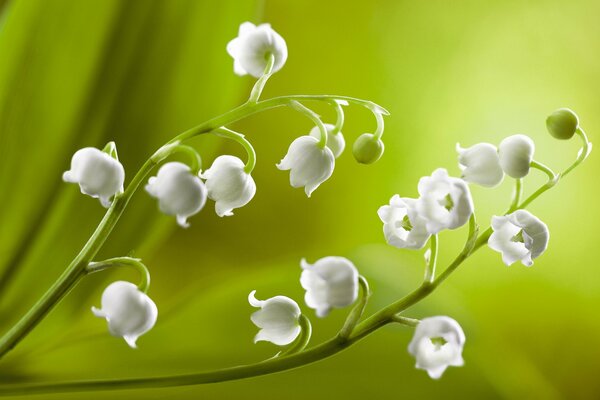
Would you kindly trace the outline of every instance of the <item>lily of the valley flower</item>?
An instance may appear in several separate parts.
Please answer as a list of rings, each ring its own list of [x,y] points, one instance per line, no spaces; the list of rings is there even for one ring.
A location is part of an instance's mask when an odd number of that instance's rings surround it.
[[[426,370],[430,377],[434,379],[439,379],[447,368],[449,366],[463,366],[464,362],[462,357],[462,353],[465,341],[465,336],[463,331],[459,324],[453,319],[445,316],[436,316],[423,319],[417,326],[412,340],[408,347],[409,353],[416,358],[416,368]]]
[[[534,141],[526,135],[518,134],[506,138],[499,144],[499,160],[502,168],[506,174],[514,178],[524,178],[529,172],[535,149]]]
[[[340,131],[335,134],[332,133],[336,125],[325,123],[324,125],[327,130],[328,135],[327,138],[327,146],[331,151],[336,159],[342,154],[345,147],[345,140],[343,135],[341,131]],[[314,126],[310,131],[309,135],[319,140],[321,136],[321,132],[318,126]]]
[[[333,153],[327,146],[322,148],[319,144],[319,139],[312,136],[301,136],[293,141],[290,146],[286,155],[276,167],[281,170],[290,170],[290,183],[292,187],[296,188],[304,186],[306,195],[310,197],[312,193],[318,186],[332,175],[335,164],[335,158]]]
[[[491,225],[494,232],[493,232],[488,241],[488,245],[494,250],[500,252],[504,263],[509,266],[519,260],[526,266],[533,266],[533,259],[537,258],[546,250],[549,239],[549,231],[546,224],[526,210],[517,210],[511,214],[504,216],[493,216]]]
[[[311,265],[304,259],[301,260],[301,266],[303,270],[300,278],[301,286],[306,290],[305,299],[306,304],[311,308],[315,309],[317,316],[324,317],[328,315],[332,308],[342,308],[351,305],[357,299],[358,293],[358,271],[351,261],[343,257],[328,256],[320,259]]]
[[[387,243],[398,248],[421,249],[426,243],[430,236],[426,228],[426,221],[418,215],[416,208],[417,199],[401,198],[395,194],[391,199],[389,204],[379,208],[378,213],[381,220],[384,224],[383,228]]]
[[[216,157],[211,167],[200,176],[205,179],[209,198],[215,201],[215,208],[216,212],[220,217],[233,215],[232,210],[246,205],[254,196],[256,192],[256,185],[251,175],[244,170],[245,166],[243,162],[238,158],[230,155]]]
[[[108,324],[108,328],[111,335],[118,337],[123,337],[130,347],[135,348],[138,337],[149,331],[154,326],[157,319],[158,311],[156,305],[146,294],[142,292],[133,283],[122,281],[118,281],[111,284],[104,290],[101,300],[101,309],[92,306],[92,312],[98,317],[105,318]]]
[[[234,72],[239,75],[244,75],[249,74],[256,78],[260,78],[265,71],[269,57],[272,55],[274,58],[272,73],[276,72],[282,68],[287,59],[287,46],[285,40],[276,32],[271,28],[270,24],[263,24],[256,26],[249,22],[245,22],[240,25],[238,36],[232,40],[227,45],[227,51],[234,60]]]
[[[284,346],[293,342],[301,332],[301,328],[299,322],[301,311],[297,303],[293,300],[284,296],[278,296],[262,301],[257,299],[255,296],[256,291],[252,291],[248,297],[249,304],[260,309],[251,315],[251,320],[260,330],[254,338],[254,342],[263,341],[268,341],[279,346]]]
[[[123,186],[125,174],[122,164],[117,160],[106,153],[95,148],[89,147],[78,150],[73,156],[71,162],[71,169],[63,173],[63,180],[66,182],[79,184],[81,192],[94,198],[98,198],[104,207],[109,207],[111,203],[110,198],[123,191]]]
[[[206,186],[199,177],[192,174],[189,166],[179,162],[170,162],[163,165],[159,170],[156,177],[151,177],[148,182],[145,188],[148,193],[159,200],[159,207],[162,212],[168,215],[176,215],[178,224],[184,228],[189,226],[187,218],[197,213],[202,209],[206,202],[207,192]]]
[[[425,177],[421,178],[418,185],[418,189],[420,196],[416,204],[416,208],[418,215],[424,219],[427,231],[431,234],[435,234],[444,229],[455,229],[465,224],[471,216],[474,206],[468,186],[462,179],[450,177],[445,169],[440,168],[434,171],[430,177]]]
[[[487,187],[494,187],[500,184],[505,176],[501,166],[497,148],[493,145],[488,143],[480,143],[468,148],[462,148],[458,143],[456,149],[459,155],[458,161],[462,172],[462,177],[465,181]]]

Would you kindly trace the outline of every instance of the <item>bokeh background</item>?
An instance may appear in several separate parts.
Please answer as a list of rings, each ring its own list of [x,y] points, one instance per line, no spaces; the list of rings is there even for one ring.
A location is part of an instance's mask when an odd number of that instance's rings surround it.
[[[370,312],[414,289],[422,275],[422,252],[401,251],[386,245],[376,210],[395,193],[415,197],[418,178],[441,166],[458,175],[454,143],[469,145],[482,141],[496,143],[509,134],[526,133],[537,142],[536,158],[560,171],[574,159],[579,143],[554,141],[545,131],[544,117],[559,106],[574,108],[593,142],[600,127],[600,23],[600,3],[594,0],[556,1],[397,1],[85,0],[3,0],[0,23],[0,329],[4,331],[45,291],[86,241],[104,212],[96,200],[80,195],[77,186],[64,184],[60,179],[75,149],[115,141],[129,178],[151,152],[175,134],[245,101],[253,79],[235,76],[225,47],[242,21],[269,22],[286,39],[290,55],[287,64],[268,84],[264,96],[291,94],[342,94],[374,100],[387,108],[384,157],[373,166],[358,165],[347,150],[337,162],[335,174],[309,198],[289,186],[288,175],[274,168],[292,140],[312,128],[306,119],[285,108],[271,111],[234,125],[251,139],[258,153],[256,198],[230,218],[217,218],[210,203],[185,231],[177,228],[174,219],[159,215],[155,202],[140,190],[98,258],[132,254],[143,257],[152,272],[151,295],[161,310],[157,327],[140,339],[138,351],[108,334],[104,322],[93,317],[88,308],[98,304],[103,287],[114,279],[138,279],[133,272],[100,273],[83,281],[0,365],[1,383],[144,376],[190,372],[252,362],[272,356],[277,350],[267,343],[251,344],[256,330],[249,320],[248,292],[256,288],[261,299],[282,293],[301,301],[299,260],[338,254],[352,259],[374,288]],[[210,399],[395,398],[600,399],[600,347],[598,247],[598,157],[593,153],[588,163],[530,207],[551,229],[550,248],[531,268],[503,265],[498,254],[485,248],[472,257],[438,292],[406,314],[415,317],[443,314],[459,319],[467,334],[464,368],[450,368],[440,381],[431,381],[405,350],[412,330],[395,326],[386,327],[340,355],[302,369],[242,381],[184,388],[39,396],[54,399],[206,398]],[[479,219],[483,225],[507,206],[513,185],[507,180],[495,191],[472,187]],[[366,110],[349,106],[344,133],[349,144],[361,133],[374,130],[374,120]],[[194,142],[208,164],[221,153],[244,155],[237,145],[207,136]],[[305,307],[314,322],[314,343],[332,336],[343,321],[345,310],[320,321]],[[441,265],[458,253],[467,232],[461,230],[441,236]],[[545,179],[534,172],[525,184],[528,192]],[[328,121],[334,117],[330,110],[314,106]]]

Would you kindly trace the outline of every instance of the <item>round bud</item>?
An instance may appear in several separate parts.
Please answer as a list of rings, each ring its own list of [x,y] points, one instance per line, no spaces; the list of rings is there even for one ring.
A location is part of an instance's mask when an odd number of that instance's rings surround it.
[[[562,108],[555,111],[549,116],[547,117],[546,122],[547,129],[554,138],[562,140],[569,140],[575,133],[579,124],[578,116],[571,110],[567,108]]]
[[[382,155],[384,151],[384,143],[374,135],[369,133],[365,133],[358,137],[353,146],[353,155],[358,162],[364,164],[371,164],[377,161]]]

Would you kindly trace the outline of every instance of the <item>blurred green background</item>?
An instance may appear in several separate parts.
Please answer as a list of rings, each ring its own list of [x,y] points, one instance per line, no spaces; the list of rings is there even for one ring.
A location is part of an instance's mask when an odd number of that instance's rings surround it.
[[[544,117],[559,106],[574,108],[593,142],[600,127],[600,23],[600,3],[594,0],[558,1],[349,1],[53,0],[3,0],[0,27],[0,330],[5,331],[45,291],[86,241],[104,212],[96,200],[80,195],[77,186],[64,184],[60,179],[75,149],[115,141],[129,178],[152,151],[175,134],[245,101],[253,79],[235,76],[225,47],[242,21],[269,22],[286,39],[290,54],[287,64],[268,84],[263,96],[290,94],[341,94],[373,100],[387,108],[384,158],[372,166],[357,165],[348,150],[338,159],[333,177],[308,198],[288,185],[288,174],[274,168],[292,140],[312,128],[306,119],[285,108],[268,112],[234,125],[251,139],[258,153],[256,198],[230,218],[217,218],[210,203],[185,231],[177,228],[174,219],[159,215],[155,202],[140,190],[98,258],[134,254],[144,258],[154,277],[150,293],[160,310],[157,326],[139,340],[138,351],[108,334],[104,323],[89,312],[107,283],[116,279],[138,279],[133,272],[102,273],[84,280],[0,365],[1,383],[144,376],[190,372],[252,362],[272,356],[277,350],[268,343],[251,344],[256,328],[250,323],[246,295],[255,288],[260,299],[283,293],[301,301],[299,260],[340,254],[353,260],[375,289],[369,311],[390,303],[416,286],[422,275],[422,252],[401,251],[386,245],[376,210],[394,194],[415,197],[418,178],[441,166],[458,175],[454,144],[496,143],[509,134],[526,133],[537,142],[536,159],[560,170],[574,159],[579,143],[554,141],[545,131]],[[464,368],[450,368],[440,381],[431,381],[406,352],[411,329],[388,326],[340,355],[302,369],[242,381],[186,388],[41,396],[54,399],[208,398],[213,399],[429,398],[600,399],[600,348],[595,341],[599,334],[600,274],[596,268],[599,160],[595,156],[530,208],[551,227],[551,246],[532,268],[503,266],[499,255],[484,247],[432,296],[406,314],[413,317],[447,314],[460,321],[467,334]],[[512,184],[507,180],[495,191],[472,187],[478,218],[483,225],[508,205]],[[348,143],[375,126],[366,110],[349,106],[344,131]],[[194,141],[208,164],[220,153],[244,155],[237,145],[206,137]],[[323,321],[312,316],[316,343],[334,334],[346,312],[338,310]],[[460,250],[466,231],[445,233],[441,239],[442,266]],[[528,191],[544,181],[536,173],[525,182]],[[332,111],[315,106],[327,121],[334,117]]]

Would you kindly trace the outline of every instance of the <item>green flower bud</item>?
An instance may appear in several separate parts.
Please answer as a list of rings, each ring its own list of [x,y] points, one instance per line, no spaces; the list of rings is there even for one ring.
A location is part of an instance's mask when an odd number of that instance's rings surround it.
[[[384,151],[384,143],[373,134],[368,133],[364,133],[354,142],[353,149],[353,155],[358,162],[364,164],[371,164],[377,161],[382,155]]]
[[[579,124],[578,116],[571,110],[567,108],[562,108],[553,112],[546,120],[546,125],[549,132],[554,138],[562,140],[569,140],[575,133]]]

